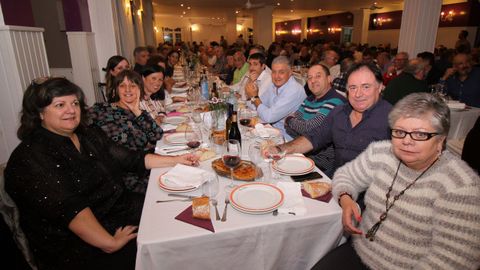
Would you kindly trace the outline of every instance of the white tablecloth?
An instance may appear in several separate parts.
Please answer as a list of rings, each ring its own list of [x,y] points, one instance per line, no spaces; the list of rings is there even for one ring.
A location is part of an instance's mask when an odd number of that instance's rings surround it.
[[[464,110],[451,110],[451,123],[450,130],[448,135],[448,139],[455,139],[460,140],[465,138],[468,133],[473,127],[477,119],[480,115],[480,108],[471,108]]]
[[[157,180],[162,173],[166,172],[168,168],[152,169],[147,191],[137,239],[138,247],[136,265],[136,270],[157,269],[226,269],[230,270],[241,269],[253,270],[258,269],[309,269],[330,250],[338,245],[342,236],[341,209],[333,199],[328,203],[304,198],[307,211],[306,216],[281,215],[275,216],[271,214],[261,215],[251,215],[242,213],[228,206],[228,218],[226,222],[215,221],[214,211],[212,206],[213,225],[216,233],[173,219],[189,206],[192,202],[173,202],[156,204],[155,200],[171,198],[157,186]],[[223,202],[225,196],[223,186],[229,183],[226,178],[220,177],[220,192],[217,198],[219,202],[219,211],[221,215],[225,206]],[[201,164],[201,168],[211,171],[210,160]],[[194,195],[201,195],[201,189],[185,194]],[[157,147],[162,147],[164,142],[158,141]],[[292,181],[288,178],[284,177],[281,181]],[[325,180],[330,179],[322,173]],[[244,182],[235,182],[239,184]]]

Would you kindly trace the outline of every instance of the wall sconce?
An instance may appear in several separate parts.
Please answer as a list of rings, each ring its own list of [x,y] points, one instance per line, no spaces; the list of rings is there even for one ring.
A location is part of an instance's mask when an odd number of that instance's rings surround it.
[[[337,27],[330,27],[332,28],[328,28],[327,30],[329,34],[335,34],[337,32],[341,32],[342,29]]]
[[[281,35],[286,34],[289,32],[285,30],[276,30],[275,33],[277,35]]]
[[[390,22],[393,20],[390,18],[384,18],[380,17],[378,18],[374,18],[373,20],[373,24],[376,26],[381,26],[385,23]]]
[[[158,26],[154,26],[154,30],[157,34],[159,32],[158,28],[156,27]]]
[[[296,35],[301,33],[302,31],[299,29],[292,29],[291,31],[293,35]]]
[[[307,32],[310,33],[316,33],[320,32],[320,29],[307,29]]]
[[[137,15],[140,16],[141,16],[143,11],[144,10],[140,9],[138,10],[137,11]]]
[[[443,11],[440,14],[440,20],[446,22],[444,21],[449,21],[449,22],[453,21],[455,14],[454,10],[451,10],[447,13]]]
[[[196,24],[192,24],[191,27],[191,31],[194,32],[198,31],[199,30],[199,26]]]
[[[239,32],[243,30],[243,25],[239,24],[236,24],[236,30]]]

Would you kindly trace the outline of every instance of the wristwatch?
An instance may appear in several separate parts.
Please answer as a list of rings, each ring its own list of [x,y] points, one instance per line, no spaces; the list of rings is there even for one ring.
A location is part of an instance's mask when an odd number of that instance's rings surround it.
[[[259,96],[255,96],[250,99],[250,100],[253,104],[258,98],[259,100]]]

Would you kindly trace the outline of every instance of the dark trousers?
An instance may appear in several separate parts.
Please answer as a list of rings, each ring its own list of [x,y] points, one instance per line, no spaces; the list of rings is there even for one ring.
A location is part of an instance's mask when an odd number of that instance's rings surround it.
[[[331,251],[326,255],[318,262],[314,266],[311,270],[336,270],[340,269],[359,270],[368,270],[369,268],[365,265],[363,263],[360,258],[357,254],[352,245],[350,239],[348,242],[338,247]]]

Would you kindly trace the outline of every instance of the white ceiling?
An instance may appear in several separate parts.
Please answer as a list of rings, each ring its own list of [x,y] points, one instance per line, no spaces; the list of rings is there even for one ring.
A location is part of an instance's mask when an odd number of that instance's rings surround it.
[[[205,19],[216,20],[219,25],[225,22],[228,13],[234,14],[238,10],[237,17],[251,17],[251,10],[244,9],[247,0],[152,0],[153,2],[155,16],[173,16],[194,19],[194,20]],[[297,19],[303,17],[309,17],[318,16],[341,12],[358,10],[362,8],[370,7],[375,1],[369,0],[250,0],[251,4],[256,5],[271,5],[275,7],[273,14],[273,19],[282,20]],[[371,11],[376,13],[403,9],[403,0],[386,0],[382,1],[376,1],[377,5],[384,8]],[[443,0],[444,4],[460,2],[466,2],[466,0]]]

